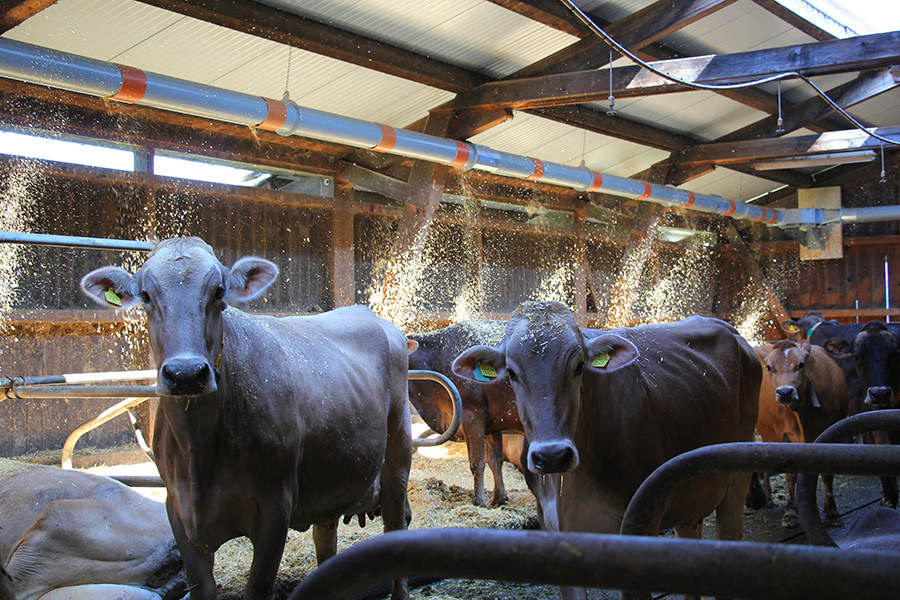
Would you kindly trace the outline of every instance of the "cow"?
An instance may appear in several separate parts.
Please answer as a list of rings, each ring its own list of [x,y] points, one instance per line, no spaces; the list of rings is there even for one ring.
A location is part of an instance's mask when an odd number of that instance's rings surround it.
[[[418,349],[409,356],[410,369],[431,370],[449,376],[459,391],[462,403],[461,435],[466,441],[470,467],[474,478],[474,505],[483,507],[486,503],[484,477],[485,459],[493,472],[494,488],[491,505],[496,507],[507,503],[508,497],[503,481],[502,468],[504,457],[502,432],[523,432],[516,407],[514,394],[507,380],[485,387],[457,376],[451,371],[452,362],[460,352],[474,345],[497,343],[503,336],[505,321],[467,320],[433,332],[410,334],[407,338],[418,343]],[[447,392],[433,383],[425,381],[409,381],[409,398],[425,422],[435,431],[444,431],[450,424],[453,413],[453,404]]]
[[[459,355],[452,366],[456,374],[475,380],[477,371],[485,378],[508,377],[515,394],[527,444],[523,455],[528,471],[545,485],[556,484],[556,506],[544,507],[544,529],[582,532],[617,533],[630,500],[641,483],[659,466],[677,455],[710,444],[753,441],[757,415],[762,368],[754,352],[733,327],[723,321],[695,316],[676,323],[649,325],[605,331],[579,329],[569,308],[558,302],[524,302],[512,313],[503,339],[497,346],[474,346]],[[652,524],[652,528],[675,527],[677,536],[700,537],[703,517],[716,511],[717,538],[735,540],[742,538],[741,515],[750,480],[750,473],[716,473],[702,476],[676,489]],[[584,590],[562,588],[563,598],[586,598]]]
[[[42,596],[92,600],[177,600],[188,591],[181,559],[167,518],[165,506],[144,496],[114,480],[83,472],[64,470],[58,468],[30,466],[0,483],[0,557],[7,566],[10,588],[0,595],[5,600],[36,600]],[[14,461],[4,461],[4,470]]]
[[[842,370],[821,346],[812,346],[806,339],[799,344],[791,340],[784,340],[758,348],[756,352],[766,371],[760,391],[759,414],[756,429],[763,442],[776,442],[811,443],[826,429],[848,415],[848,400],[846,382]],[[825,492],[824,507],[826,526],[835,527],[843,525],[833,496],[833,475],[821,474]],[[782,522],[782,527],[793,528],[799,525],[795,500],[796,473],[785,473],[788,497]],[[765,474],[763,488],[767,497],[772,498],[768,474]]]
[[[208,244],[197,238],[175,238],[158,242],[136,274],[111,265],[91,272],[82,279],[82,290],[103,306],[122,309],[141,303],[146,311],[151,348],[158,371],[156,388],[160,398],[152,445],[159,471],[168,491],[166,508],[191,587],[191,600],[213,600],[217,594],[212,564],[216,550],[225,542],[239,536],[249,537],[254,549],[244,600],[271,599],[288,528],[304,531],[312,527],[318,563],[336,554],[337,520],[381,510],[385,531],[406,529],[411,518],[407,494],[412,449],[407,389],[408,347],[404,334],[364,306],[345,307],[316,315],[279,318],[242,312],[229,304],[257,299],[279,274],[272,261],[254,257],[239,258],[230,269],[221,264]],[[394,581],[392,598],[408,598],[406,581]]]
[[[856,394],[850,398],[850,415],[867,410],[875,410],[896,407],[900,396],[900,336],[896,325],[892,326],[876,321],[871,321],[861,326],[860,330],[848,341],[845,335],[832,337],[824,342],[825,348],[839,360],[852,362],[854,366],[853,372],[857,381]],[[883,505],[896,509],[898,502],[898,489],[896,476],[882,477]],[[870,432],[866,437],[869,442],[881,444],[900,444],[900,432]]]

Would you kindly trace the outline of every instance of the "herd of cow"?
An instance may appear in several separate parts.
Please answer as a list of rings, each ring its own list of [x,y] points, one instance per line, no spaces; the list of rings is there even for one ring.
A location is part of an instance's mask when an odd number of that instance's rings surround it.
[[[337,522],[382,516],[384,532],[406,529],[412,517],[406,493],[412,453],[409,399],[430,427],[443,432],[453,412],[447,393],[428,382],[407,381],[408,369],[430,369],[450,376],[463,400],[462,430],[474,479],[474,504],[485,506],[484,466],[494,471],[493,506],[506,502],[501,466],[505,459],[517,465],[538,501],[538,515],[545,530],[617,533],[628,503],[641,482],[660,465],[680,454],[710,444],[754,441],[809,442],[832,423],[859,411],[895,407],[900,387],[900,328],[880,323],[844,326],[813,313],[783,325],[792,338],[753,349],[728,322],[695,316],[679,322],[606,330],[580,329],[569,309],[557,302],[523,302],[506,322],[468,321],[434,332],[408,336],[364,307],[347,307],[316,315],[279,318],[247,314],[228,305],[256,299],[278,276],[277,265],[259,258],[241,258],[230,269],[221,264],[207,244],[193,237],[160,241],[136,274],[110,266],[90,272],[80,282],[86,294],[107,308],[145,307],[160,397],[153,441],[154,458],[168,491],[165,510],[136,500],[125,486],[84,474],[42,470],[0,484],[0,552],[10,574],[0,578],[0,600],[83,598],[174,600],[189,592],[192,600],[213,600],[217,594],[212,564],[218,547],[234,537],[247,536],[255,548],[244,600],[271,599],[288,529],[312,530],[319,564],[337,552]],[[674,528],[678,537],[701,537],[703,518],[715,512],[717,539],[740,540],[743,508],[755,479],[748,473],[712,473],[679,486],[668,499],[655,527]],[[840,521],[826,474],[825,520],[832,525]],[[897,479],[884,478],[884,503],[897,508]],[[783,524],[797,526],[792,489]],[[406,581],[393,582],[392,599],[408,598]],[[586,598],[584,589],[561,588],[562,598]],[[896,442],[878,434],[872,442]]]

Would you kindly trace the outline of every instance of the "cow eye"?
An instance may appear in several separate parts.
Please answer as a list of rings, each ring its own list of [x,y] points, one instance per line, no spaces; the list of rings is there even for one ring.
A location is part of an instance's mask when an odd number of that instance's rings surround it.
[[[518,375],[513,370],[508,368],[507,370],[509,377],[511,381],[518,381]]]
[[[214,294],[214,298],[216,301],[221,300],[224,296],[226,292],[225,288],[222,286],[218,286]]]
[[[579,362],[574,371],[574,376],[579,376],[583,373],[585,365],[584,361],[580,361],[582,362]]]
[[[143,290],[141,290],[139,295],[141,300],[144,304],[150,304],[151,300],[149,293]]]
[[[772,367],[770,365],[766,365],[766,367],[767,371],[772,372]]]
[[[804,368],[805,366],[805,362],[802,362],[798,364],[797,369],[799,370]]]

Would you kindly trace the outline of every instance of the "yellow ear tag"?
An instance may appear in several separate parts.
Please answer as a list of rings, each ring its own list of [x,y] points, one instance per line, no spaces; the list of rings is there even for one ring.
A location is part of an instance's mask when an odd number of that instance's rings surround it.
[[[105,297],[108,302],[116,306],[121,306],[121,300],[119,296],[111,289],[110,289],[105,292]]]
[[[591,366],[599,368],[605,368],[610,360],[610,355],[605,353],[595,357],[591,364]]]
[[[497,377],[497,373],[495,369],[488,365],[478,362],[473,372],[473,375],[477,381],[486,382],[490,382],[492,379]]]

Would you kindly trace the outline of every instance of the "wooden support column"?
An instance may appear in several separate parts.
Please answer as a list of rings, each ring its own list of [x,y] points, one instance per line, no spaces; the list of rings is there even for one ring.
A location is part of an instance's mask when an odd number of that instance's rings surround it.
[[[631,236],[623,254],[615,284],[613,288],[605,314],[601,320],[601,327],[608,328],[630,325],[632,319],[632,306],[635,292],[645,265],[650,255],[652,246],[657,236],[658,225],[662,215],[662,209],[658,204],[647,202],[640,202],[636,212]],[[665,183],[669,168],[668,163],[660,163],[651,169],[648,179],[649,183]]]
[[[342,186],[336,186],[335,208],[332,213],[332,244],[328,271],[331,275],[331,284],[333,303],[334,308],[356,304],[354,248],[354,215],[352,210],[349,206],[349,190]]]
[[[422,267],[422,260],[430,227],[436,210],[439,206],[449,168],[444,165],[423,161],[415,161],[408,184],[417,192],[417,197],[407,202],[402,211],[403,215],[394,236],[390,255],[380,290],[373,298],[373,309],[381,316],[390,320],[403,330],[413,323],[414,317],[409,305],[415,293]],[[434,112],[429,115],[425,130],[427,134],[442,137],[446,134],[453,112]]]
[[[574,295],[575,309],[574,314],[579,326],[583,328],[588,327],[587,294],[590,276],[584,232],[584,223],[585,215],[580,211],[575,212],[575,252],[574,279],[575,291]]]

